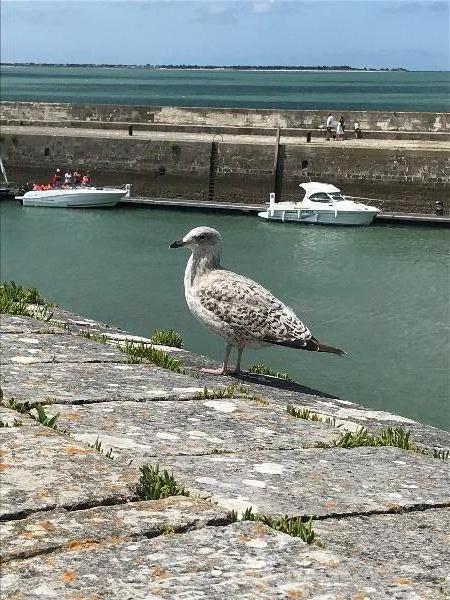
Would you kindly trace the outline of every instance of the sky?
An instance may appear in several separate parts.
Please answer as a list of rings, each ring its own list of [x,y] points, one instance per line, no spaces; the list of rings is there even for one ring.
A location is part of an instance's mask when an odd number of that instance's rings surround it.
[[[103,63],[116,64],[313,65],[345,65],[367,67],[403,67],[413,70],[450,70],[449,0],[195,0],[1,0],[1,62]]]

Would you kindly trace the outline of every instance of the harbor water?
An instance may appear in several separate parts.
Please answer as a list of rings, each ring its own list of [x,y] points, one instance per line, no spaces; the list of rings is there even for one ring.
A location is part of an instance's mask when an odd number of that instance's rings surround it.
[[[450,72],[311,72],[238,71],[87,67],[1,66],[1,100],[20,101],[147,105],[166,106],[244,108],[281,108],[327,110],[445,111],[449,109],[448,93],[450,81]]]
[[[247,351],[244,355],[244,367],[260,361],[275,369],[286,371],[301,384],[374,408],[396,413],[444,428],[450,428],[450,371],[448,230],[436,228],[375,226],[363,228],[339,228],[272,223],[249,217],[122,207],[110,210],[77,210],[26,208],[15,202],[3,202],[1,206],[1,280],[11,280],[36,287],[46,296],[64,308],[148,336],[157,328],[174,328],[183,334],[185,347],[221,360],[224,344],[193,319],[184,302],[183,274],[188,255],[183,249],[169,250],[169,243],[197,225],[213,226],[220,231],[224,240],[224,266],[252,277],[270,289],[300,315],[320,341],[346,349],[350,356],[345,358],[278,347]]]

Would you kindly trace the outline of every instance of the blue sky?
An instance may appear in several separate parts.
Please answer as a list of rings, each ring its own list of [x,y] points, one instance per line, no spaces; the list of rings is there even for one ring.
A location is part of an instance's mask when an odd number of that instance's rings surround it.
[[[1,0],[1,59],[5,62],[53,62],[146,64],[287,64],[291,65],[348,64],[353,66],[386,67],[402,66],[418,70],[449,70],[449,0],[308,0],[127,0],[45,0]]]

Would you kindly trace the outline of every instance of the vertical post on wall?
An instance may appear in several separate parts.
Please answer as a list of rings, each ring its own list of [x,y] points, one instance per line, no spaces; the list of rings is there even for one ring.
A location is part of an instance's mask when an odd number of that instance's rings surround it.
[[[217,167],[218,151],[219,143],[214,141],[213,141],[211,145],[209,178],[208,201],[212,202],[214,200],[215,186],[215,179]]]
[[[275,195],[275,202],[279,202],[281,200],[283,177],[284,170],[285,152],[285,145],[280,143],[280,129],[277,129],[276,142],[275,152],[274,159],[274,179],[273,192]]]

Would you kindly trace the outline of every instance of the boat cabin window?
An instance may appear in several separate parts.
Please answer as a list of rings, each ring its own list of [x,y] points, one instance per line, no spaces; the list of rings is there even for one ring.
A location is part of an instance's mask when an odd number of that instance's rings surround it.
[[[337,192],[335,193],[330,193],[329,195],[332,199],[332,200],[336,202],[345,200],[342,194],[343,193]]]
[[[330,202],[330,198],[327,193],[322,193],[315,193],[313,194],[308,198],[312,201],[317,202]]]

